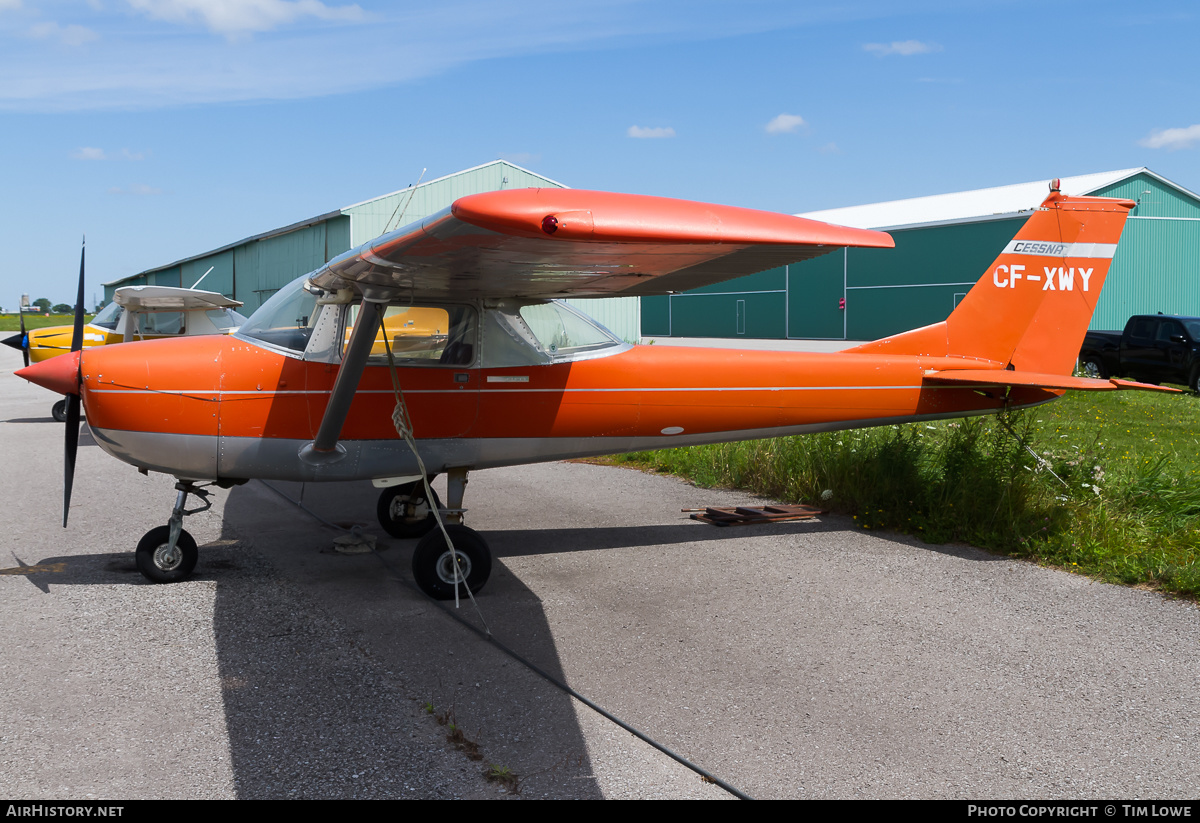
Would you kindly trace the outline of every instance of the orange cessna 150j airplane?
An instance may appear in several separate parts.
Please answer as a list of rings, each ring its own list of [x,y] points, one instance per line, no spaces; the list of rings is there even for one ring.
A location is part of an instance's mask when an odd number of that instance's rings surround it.
[[[149,531],[137,548],[138,567],[153,581],[186,579],[197,561],[196,543],[182,528],[183,517],[209,508],[207,486],[229,487],[253,478],[310,481],[369,479],[384,490],[377,505],[381,524],[392,536],[423,536],[413,555],[414,577],[431,597],[448,598],[483,586],[492,561],[484,539],[461,523],[466,479],[470,470],[602,454],[983,414],[1044,403],[1071,389],[1111,390],[1140,384],[1070,376],[1132,201],[1062,195],[1054,182],[1049,195],[946,321],[836,353],[818,354],[631,346],[553,297],[668,294],[800,261],[843,247],[893,247],[886,233],[840,227],[780,214],[652,197],[563,189],[508,190],[462,197],[449,209],[348,252],[276,293],[234,334],[88,349],[29,366],[18,375],[69,396],[65,527],[81,401],[96,443],[127,464],[177,477],[177,499],[168,524]],[[426,481],[446,473],[449,503],[443,508]],[[204,504],[188,511],[189,494]]]

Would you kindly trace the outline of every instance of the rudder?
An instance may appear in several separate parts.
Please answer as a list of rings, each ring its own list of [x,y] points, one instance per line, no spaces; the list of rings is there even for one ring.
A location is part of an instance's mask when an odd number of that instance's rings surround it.
[[[1066,196],[1053,189],[1050,194],[945,321],[848,350],[855,353],[901,354],[962,357],[1028,372],[1070,375],[1114,255],[1129,210],[1136,205],[1132,200]]]

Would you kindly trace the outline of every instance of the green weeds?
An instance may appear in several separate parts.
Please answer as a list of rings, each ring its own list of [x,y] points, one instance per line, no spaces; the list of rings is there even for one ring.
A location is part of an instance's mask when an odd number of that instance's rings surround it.
[[[1002,418],[984,417],[623,455],[613,460],[686,477],[699,485],[741,487],[786,502],[817,503],[852,516],[857,527],[903,531],[933,543],[956,541],[1085,573],[1110,582],[1145,585],[1193,598],[1200,597],[1200,400],[1190,396],[1114,392],[1102,396],[1074,393],[1053,404]]]

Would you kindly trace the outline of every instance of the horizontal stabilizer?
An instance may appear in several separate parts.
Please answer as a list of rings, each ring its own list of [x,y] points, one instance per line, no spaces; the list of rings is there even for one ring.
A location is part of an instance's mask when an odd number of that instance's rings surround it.
[[[1107,380],[1022,371],[994,369],[976,370],[944,370],[926,372],[925,377],[927,381],[971,385],[982,387],[1014,386],[1053,389],[1063,389],[1093,391],[1105,391],[1131,389],[1167,392],[1180,392],[1176,389],[1114,378]]]

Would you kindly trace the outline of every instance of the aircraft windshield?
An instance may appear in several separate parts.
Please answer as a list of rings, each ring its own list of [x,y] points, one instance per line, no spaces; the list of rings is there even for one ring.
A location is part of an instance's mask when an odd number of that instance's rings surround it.
[[[215,328],[222,332],[227,332],[232,330],[238,328],[245,323],[247,319],[233,309],[213,309],[204,311],[205,315]]]
[[[259,340],[272,345],[299,352],[304,351],[316,319],[316,297],[303,288],[302,278],[277,292],[253,314],[239,330],[240,335]]]
[[[107,306],[102,309],[93,319],[90,324],[103,328],[111,330],[115,330],[123,313],[123,308],[118,304],[114,302],[110,302]]]

